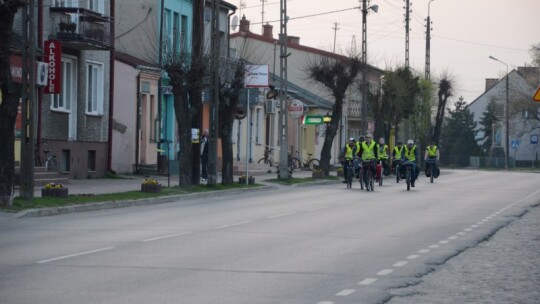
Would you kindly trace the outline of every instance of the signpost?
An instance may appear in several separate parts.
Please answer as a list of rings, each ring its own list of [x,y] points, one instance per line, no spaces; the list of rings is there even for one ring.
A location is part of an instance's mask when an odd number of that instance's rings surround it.
[[[540,102],[540,86],[539,86],[536,91],[534,95],[533,96],[533,100],[536,102]]]
[[[306,125],[317,125],[322,124],[324,123],[322,115],[308,115],[304,117],[303,124]]]

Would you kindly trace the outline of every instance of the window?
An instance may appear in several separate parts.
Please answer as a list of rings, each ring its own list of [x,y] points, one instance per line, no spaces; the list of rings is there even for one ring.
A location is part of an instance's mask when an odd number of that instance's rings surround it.
[[[73,0],[53,0],[53,7],[77,7],[77,1]]]
[[[87,171],[91,171],[92,172],[96,171],[96,151],[94,150],[90,150],[88,151],[87,162]]]
[[[70,159],[71,161],[70,154],[70,150],[62,150],[62,156],[60,166],[62,172],[69,172],[70,170]]]
[[[262,124],[263,120],[262,115],[262,110],[261,108],[257,108],[256,111],[256,130],[255,141],[256,143],[260,143],[261,137]]]
[[[178,12],[174,12],[173,17],[173,53],[176,57],[180,52],[180,16]]]
[[[103,14],[104,14],[104,0],[88,0],[88,8],[89,10]]]
[[[103,114],[103,86],[103,64],[99,63],[92,62],[88,62],[86,68],[86,77],[87,81],[86,96],[86,113],[93,115],[99,115]]]
[[[156,127],[156,123],[158,120],[155,116],[155,100],[154,95],[151,95],[150,98],[149,110],[148,113],[149,113],[148,120],[150,123],[150,141],[156,141],[156,131],[159,127]]]
[[[181,18],[181,24],[180,43],[181,51],[183,51],[187,49],[187,45],[188,25],[188,17],[184,15],[182,15]]]
[[[75,95],[77,82],[75,78],[76,76],[76,62],[75,58],[62,58],[62,67],[61,75],[62,79],[61,84],[61,94],[54,94],[52,98],[51,109],[54,110],[61,111],[70,112],[71,108],[71,101],[75,99]]]

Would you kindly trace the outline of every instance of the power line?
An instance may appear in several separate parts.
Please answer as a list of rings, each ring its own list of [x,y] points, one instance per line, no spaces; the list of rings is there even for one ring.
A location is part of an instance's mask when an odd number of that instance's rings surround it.
[[[469,41],[465,40],[447,37],[436,35],[432,35],[432,37],[436,37],[438,38],[456,41],[466,43],[484,46],[491,47],[493,47],[505,49],[519,51],[529,51],[521,49],[495,45],[482,43]]]
[[[292,20],[308,18],[313,17],[330,14],[347,11],[348,11],[361,8],[359,7],[353,7],[351,8],[350,8],[339,10],[332,11],[315,14],[297,17],[290,18],[288,19],[289,21]],[[265,21],[265,23],[269,23],[280,22],[280,20],[275,20],[271,21]],[[260,23],[252,23],[253,25],[258,24],[262,24],[262,22],[258,22]]]

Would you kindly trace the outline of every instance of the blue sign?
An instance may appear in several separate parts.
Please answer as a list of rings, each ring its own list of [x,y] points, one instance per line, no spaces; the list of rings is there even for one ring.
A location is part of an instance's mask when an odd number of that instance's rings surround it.
[[[538,144],[538,137],[540,136],[536,135],[531,135],[530,140],[531,142],[529,143],[534,144]]]
[[[511,147],[514,148],[518,148],[519,146],[519,140],[512,140]]]

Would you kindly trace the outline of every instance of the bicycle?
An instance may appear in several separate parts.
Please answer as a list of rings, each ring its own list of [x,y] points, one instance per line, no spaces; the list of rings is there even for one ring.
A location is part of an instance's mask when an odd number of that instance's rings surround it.
[[[355,164],[355,168],[358,168],[358,177],[361,189],[362,190],[364,190],[363,174],[364,174],[362,159],[355,157],[354,160]]]
[[[320,164],[320,160],[315,158],[310,157],[314,154],[310,153],[307,153],[308,156],[307,159],[303,158],[300,152],[296,150],[296,157],[293,157],[291,160],[295,168],[305,169],[311,171],[312,171],[318,168]]]
[[[403,179],[402,173],[403,175],[402,168],[402,161],[399,159],[394,159],[392,162],[393,168],[393,172],[395,175],[396,179],[396,183],[399,183],[400,179]]]
[[[352,182],[354,174],[354,161],[351,159],[347,160],[346,161],[347,165],[347,169],[345,173],[345,175],[347,183],[347,189],[351,189],[352,187]]]
[[[368,161],[363,161],[362,166],[363,166],[364,174],[364,181],[366,188],[367,191],[374,191],[374,179],[375,179],[373,171],[374,171],[374,160],[366,160]]]
[[[46,171],[49,172],[57,172],[58,165],[57,164],[56,155],[48,155],[50,151],[47,149],[46,149],[42,152],[44,152],[46,156],[45,159],[45,163]]]
[[[378,181],[380,187],[381,186],[383,185],[384,174],[383,173],[384,164],[383,166],[383,160],[381,159],[377,161],[376,168],[376,173],[375,180]]]
[[[267,146],[265,149],[264,153],[264,157],[258,160],[258,164],[267,164],[271,167],[275,167],[278,175],[279,177],[279,172],[280,162],[276,161],[275,160],[270,152],[273,150],[279,151],[278,149]],[[292,177],[294,170],[295,169],[291,158],[289,156],[288,160],[288,164],[287,164],[289,176]]]
[[[413,164],[411,161],[406,161],[402,164],[405,171],[405,175],[406,185],[407,191],[409,191],[411,187],[412,180],[412,176]]]
[[[425,160],[426,167],[427,165],[425,172],[426,176],[427,176],[430,178],[430,182],[433,183],[435,172],[435,167],[436,159],[434,158],[429,158]]]

